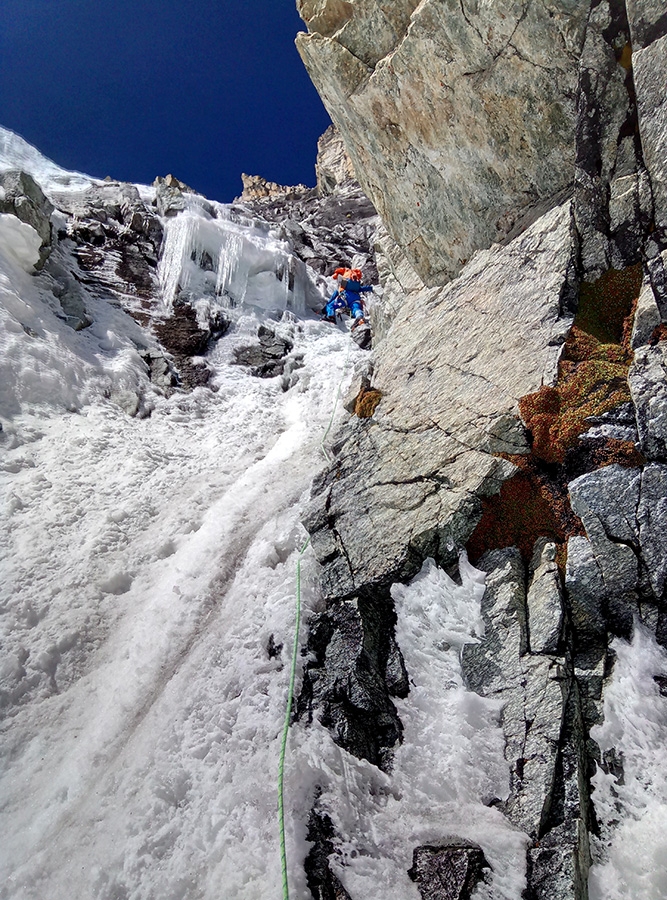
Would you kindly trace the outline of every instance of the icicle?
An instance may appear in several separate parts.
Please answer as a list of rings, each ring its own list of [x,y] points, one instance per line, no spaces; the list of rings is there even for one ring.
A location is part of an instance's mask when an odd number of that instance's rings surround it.
[[[303,315],[307,306],[320,307],[322,300],[313,277],[309,275],[304,264],[290,252],[289,244],[279,239],[267,223],[243,217],[221,205],[215,207],[217,217],[213,218],[194,202],[191,207],[165,222],[165,238],[158,270],[166,310],[171,311],[179,291],[186,291],[196,300],[208,296],[224,306],[233,307],[244,305],[266,310],[288,310]]]

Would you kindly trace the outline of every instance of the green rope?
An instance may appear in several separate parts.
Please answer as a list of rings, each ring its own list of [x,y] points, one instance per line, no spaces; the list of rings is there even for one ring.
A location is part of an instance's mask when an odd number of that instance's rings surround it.
[[[284,770],[287,742],[291,716],[296,670],[296,666],[299,644],[299,636],[301,612],[301,559],[310,543],[310,536],[299,552],[296,569],[296,619],[287,707],[284,722],[278,772],[278,804],[282,877],[283,900],[289,900],[284,811]],[[349,357],[351,341],[348,341],[346,354],[330,419],[321,441],[321,447],[329,463],[333,460],[324,443],[333,424],[340,396]]]
[[[299,635],[301,612],[301,558],[310,544],[310,536],[301,549],[297,560],[296,575],[296,618],[288,698],[283,730],[278,772],[278,802],[280,837],[280,849],[282,872],[283,900],[289,900],[289,894],[286,851],[284,813],[284,768],[287,742],[290,723],[295,680],[297,656],[299,645]]]

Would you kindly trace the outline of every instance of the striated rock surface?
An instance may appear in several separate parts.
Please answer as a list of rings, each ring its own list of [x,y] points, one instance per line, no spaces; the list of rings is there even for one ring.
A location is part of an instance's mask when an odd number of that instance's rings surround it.
[[[348,148],[358,179],[382,216],[383,222],[427,284],[440,283],[457,272],[474,251],[508,234],[523,212],[567,186],[572,178],[579,54],[583,45],[588,8],[583,2],[506,3],[501,10],[469,3],[405,0],[393,3],[353,0],[346,3],[298,2],[298,8],[311,33],[297,37],[297,46],[312,79]]]

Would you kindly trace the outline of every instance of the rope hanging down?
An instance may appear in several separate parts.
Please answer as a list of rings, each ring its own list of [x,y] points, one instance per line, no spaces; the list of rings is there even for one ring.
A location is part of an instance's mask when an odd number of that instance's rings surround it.
[[[284,770],[287,742],[290,723],[295,680],[297,659],[299,644],[299,636],[301,612],[301,559],[310,543],[310,536],[299,552],[296,569],[296,618],[287,706],[283,729],[278,771],[278,804],[280,839],[280,849],[282,876],[283,900],[289,900],[289,892],[286,849],[284,811]],[[349,340],[330,420],[321,441],[321,448],[328,462],[332,462],[332,457],[324,443],[332,426],[340,397],[342,385],[345,376],[350,350]]]
[[[301,559],[310,543],[310,536],[301,549],[297,560],[296,577],[296,618],[287,706],[283,730],[278,773],[278,802],[280,837],[280,847],[282,874],[283,900],[289,900],[289,894],[286,851],[284,813],[284,768],[287,742],[290,723],[296,671],[296,664],[299,645],[299,635],[301,611]]]

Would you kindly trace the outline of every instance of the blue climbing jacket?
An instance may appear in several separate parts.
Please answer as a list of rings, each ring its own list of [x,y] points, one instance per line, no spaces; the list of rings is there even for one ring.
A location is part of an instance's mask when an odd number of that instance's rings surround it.
[[[335,316],[336,310],[349,309],[354,319],[359,318],[363,316],[363,303],[359,295],[366,292],[371,292],[373,289],[372,285],[363,286],[359,281],[355,281],[347,280],[344,288],[334,290],[326,307],[326,314],[329,318]]]

